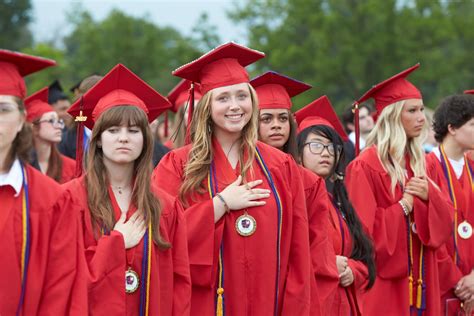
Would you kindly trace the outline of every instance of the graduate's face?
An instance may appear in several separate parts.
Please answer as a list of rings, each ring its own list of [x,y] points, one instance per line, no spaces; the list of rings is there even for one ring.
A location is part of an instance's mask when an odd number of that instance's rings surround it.
[[[407,138],[410,139],[418,136],[422,133],[425,123],[426,118],[424,114],[424,107],[422,99],[410,99],[405,101],[401,114],[401,122],[405,131]]]
[[[59,100],[55,103],[52,105],[54,109],[57,113],[59,117],[65,121],[69,121],[72,120],[72,116],[70,116],[67,112],[67,111],[71,105],[69,101],[70,100],[65,99],[63,100]]]
[[[359,111],[359,125],[361,133],[366,134],[370,133],[374,126],[374,122],[373,118],[370,114],[368,109],[365,107],[361,107]]]
[[[449,128],[449,132],[452,137],[458,145],[460,147],[464,150],[474,150],[474,118],[471,118],[471,119],[461,126],[462,127],[456,128]]]
[[[57,113],[53,111],[43,114],[36,124],[38,127],[37,131],[35,134],[35,136],[45,141],[53,143],[60,143],[62,135],[62,130],[64,126],[64,121],[60,120]]]
[[[302,158],[302,162],[304,167],[312,171],[316,174],[323,178],[326,178],[330,176],[334,166],[335,162],[335,156],[334,145],[328,138],[311,132],[307,137],[303,151]]]
[[[212,90],[211,109],[211,117],[214,124],[214,132],[216,135],[223,134],[240,134],[245,125],[250,121],[252,113],[252,102],[251,93],[247,83],[242,83],[234,85],[216,88]]]
[[[25,116],[21,111],[20,113],[19,107],[14,97],[5,95],[0,95],[0,153],[7,153],[10,149],[13,142],[18,133],[22,128],[25,120]]]
[[[260,110],[259,123],[259,139],[263,142],[273,147],[281,149],[285,145],[289,138],[290,132],[290,116],[287,109],[263,109]]]
[[[126,164],[133,163],[140,155],[143,149],[144,139],[142,131],[138,126],[129,126],[126,124],[122,124],[118,126],[112,126],[104,130],[100,136],[100,140],[97,144],[102,147],[105,163],[109,162],[117,164]]]

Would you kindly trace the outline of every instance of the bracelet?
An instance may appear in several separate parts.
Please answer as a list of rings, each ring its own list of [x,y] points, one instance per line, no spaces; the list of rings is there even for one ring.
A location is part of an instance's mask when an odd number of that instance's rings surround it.
[[[230,209],[228,205],[224,199],[221,195],[220,193],[216,193],[216,195],[223,204],[224,204],[225,210],[226,213],[230,212]]]
[[[401,206],[406,217],[407,216],[409,215],[409,211],[408,208],[403,200],[404,199],[399,200],[398,202]]]

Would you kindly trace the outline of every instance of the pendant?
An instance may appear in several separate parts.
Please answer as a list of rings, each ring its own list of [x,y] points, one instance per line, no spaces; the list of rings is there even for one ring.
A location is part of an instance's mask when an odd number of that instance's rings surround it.
[[[464,239],[468,239],[472,236],[473,230],[471,224],[466,221],[463,221],[463,222],[459,224],[457,229],[458,231],[459,236]]]
[[[256,231],[257,224],[255,218],[250,215],[246,212],[245,213],[237,218],[235,225],[236,229],[239,234],[240,235],[245,237],[250,236]]]
[[[125,273],[125,292],[129,294],[132,293],[133,293],[138,289],[139,285],[139,277],[137,273],[129,267],[127,271]]]
[[[417,234],[416,224],[414,223],[412,223],[411,228],[414,234]]]

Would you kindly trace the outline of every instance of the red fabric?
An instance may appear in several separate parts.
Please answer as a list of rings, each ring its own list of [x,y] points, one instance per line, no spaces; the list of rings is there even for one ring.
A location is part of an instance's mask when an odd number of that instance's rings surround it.
[[[50,112],[55,112],[51,105],[48,104],[48,95],[49,91],[48,87],[45,87],[30,96],[24,100],[27,115],[26,119],[28,122],[32,122],[37,119],[38,119],[44,114]]]
[[[419,68],[420,64],[419,63],[403,71],[380,83],[375,85],[362,96],[357,102],[359,104],[371,98],[375,98],[375,104],[378,115],[387,106],[396,102],[409,99],[422,99],[422,96],[419,90],[411,83],[405,79],[409,74]]]
[[[329,217],[329,200],[324,180],[309,170],[300,165],[299,169],[303,182],[305,194],[308,217],[310,252],[312,264],[312,272],[313,274],[311,288],[311,311],[310,315],[331,315],[331,309],[335,294],[338,289],[339,279],[336,263],[334,248],[328,235]]]
[[[408,287],[408,247],[406,219],[402,209],[398,202],[402,197],[402,190],[397,185],[394,196],[391,191],[391,178],[384,169],[377,155],[376,148],[373,146],[364,150],[348,167],[346,174],[346,184],[350,198],[365,228],[375,244],[377,277],[373,288],[366,293],[364,301],[364,312],[368,315],[396,315],[403,316],[410,315]],[[426,202],[415,197],[412,215],[417,228],[418,234],[413,234],[414,280],[418,280],[420,244],[424,244],[425,276],[424,281],[426,285],[426,311],[422,314],[437,316],[441,314],[439,300],[440,294],[438,276],[438,268],[436,258],[436,250],[446,242],[452,231],[451,226],[445,224],[452,222],[450,209],[452,205],[442,192],[429,181],[429,198]],[[382,304],[386,299],[390,297],[390,304]],[[413,292],[416,303],[416,283]],[[429,169],[428,176],[433,177]],[[409,176],[413,173],[408,169]]]
[[[330,205],[330,224],[328,228],[328,233],[332,241],[333,248],[336,255],[344,256],[348,258],[348,265],[352,270],[354,278],[354,282],[348,287],[343,287],[339,285],[335,294],[333,303],[331,306],[331,310],[327,315],[364,315],[363,306],[363,297],[368,281],[368,270],[364,263],[354,260],[350,258],[352,251],[352,241],[349,229],[344,219],[342,222],[343,233],[341,230],[337,212],[332,203]],[[342,234],[344,234],[344,246],[343,243]]]
[[[66,156],[62,155],[61,154],[62,166],[62,171],[61,175],[60,184],[65,183],[75,178],[76,165],[76,161]]]
[[[29,193],[31,246],[24,302],[21,315],[85,315],[86,311],[83,303],[73,290],[80,253],[77,246],[78,230],[77,218],[71,210],[65,207],[68,203],[68,198],[63,196],[61,187],[52,179],[42,174],[31,166],[26,165]],[[22,240],[22,193],[15,197],[15,192],[11,186],[0,186],[0,199],[1,203],[0,224],[0,263],[3,275],[0,279],[0,315],[15,315],[21,292],[21,282],[20,267]]]
[[[462,276],[470,274],[474,266],[474,237],[467,239],[463,239],[458,235],[456,226],[455,232],[457,235],[457,247],[459,258],[458,265],[455,264],[453,260],[455,254],[453,234],[446,243],[444,248],[438,255],[438,262],[440,273],[440,284],[442,299],[442,306],[447,306],[448,299],[456,298],[453,289]],[[453,181],[458,209],[457,221],[458,225],[465,220],[474,225],[474,196],[466,169],[464,169],[460,179],[457,179],[451,165],[448,160],[448,166],[452,175],[454,176]],[[427,168],[432,169],[434,174],[438,176],[433,179],[443,191],[447,198],[449,198],[449,187],[440,161],[432,151],[427,157]],[[454,219],[454,207],[451,210]],[[452,299],[450,304],[452,305]]]
[[[95,122],[103,112],[114,106],[124,105],[137,106],[146,112],[150,123],[162,113],[172,106],[167,99],[161,95],[145,82],[122,64],[118,64],[90,89],[69,108],[68,113],[74,117],[78,116],[81,110],[87,119],[84,123],[88,128],[92,130]]]
[[[465,89],[464,94],[474,94],[474,89],[470,90],[466,90]]]
[[[224,241],[224,295],[226,315],[273,315],[274,309],[276,258],[276,236],[277,228],[276,203],[273,196],[266,200],[267,205],[246,209],[257,221],[256,233],[248,237],[242,237],[235,231],[235,221],[244,211],[233,211],[214,224],[213,204],[208,191],[194,195],[194,201],[188,199],[189,206],[185,211],[188,233],[188,243],[192,282],[193,286],[191,308],[191,315],[215,315],[215,303],[219,245]],[[270,146],[258,142],[257,145],[271,173],[283,205],[283,222],[281,236],[281,260],[278,308],[277,315],[310,315],[310,261],[308,235],[308,222],[305,206],[303,189],[297,166],[291,157]],[[170,152],[160,162],[154,172],[153,182],[173,195],[177,195],[184,178],[184,169],[191,146],[189,145]],[[218,192],[237,179],[239,167],[232,168],[218,143],[213,141],[214,160],[217,174]],[[261,179],[265,182],[258,187],[269,189],[269,183],[255,160],[253,166],[253,174],[247,173],[247,181]],[[207,178],[203,184],[207,187]]]
[[[172,140],[170,139],[166,141],[163,145],[169,149],[171,150],[174,149],[174,144]]]
[[[73,196],[73,202],[69,207],[75,211],[80,212],[85,253],[88,269],[87,278],[89,315],[138,315],[140,291],[130,294],[125,293],[124,282],[125,272],[129,265],[136,272],[141,276],[142,272],[141,266],[143,251],[143,238],[136,247],[126,250],[121,232],[113,231],[108,235],[101,236],[98,240],[93,236],[97,233],[92,228],[90,212],[87,205],[87,195],[84,183],[84,176],[67,183],[65,187],[69,195]],[[149,315],[189,315],[190,282],[188,254],[186,239],[186,229],[181,206],[177,201],[161,190],[154,188],[155,194],[159,197],[162,207],[162,215],[160,219],[160,231],[163,238],[172,244],[172,248],[165,250],[161,250],[154,244],[152,248]],[[116,218],[120,216],[120,211],[114,196],[109,196],[114,207]],[[133,214],[136,209],[132,204],[126,218]]]
[[[311,88],[311,86],[299,81],[272,71],[269,71],[262,75],[251,80],[250,83],[255,89],[257,93],[259,102],[259,109],[286,109],[290,110],[292,106],[291,98],[302,93]]]
[[[184,105],[189,98],[189,91],[191,87],[191,81],[183,79],[173,88],[170,92],[167,97],[170,102],[171,102],[172,106],[172,111],[176,113],[180,107]],[[195,84],[194,87],[194,100],[199,100],[203,97],[199,88],[199,85]]]
[[[201,87],[201,92],[203,95],[215,88],[237,84],[250,81],[247,72],[244,67],[264,57],[265,54],[231,42],[222,45],[214,49],[195,60],[173,71],[173,75],[195,82],[200,83]]]
[[[348,137],[344,129],[327,96],[323,95],[323,96],[315,100],[301,109],[294,113],[298,126],[298,132],[302,131],[308,127],[315,125],[325,125],[334,129],[340,136],[344,141],[348,141]]]
[[[56,62],[52,60],[3,49],[0,49],[0,95],[9,95],[18,97],[24,99],[26,95],[26,86],[23,77],[56,64]]]

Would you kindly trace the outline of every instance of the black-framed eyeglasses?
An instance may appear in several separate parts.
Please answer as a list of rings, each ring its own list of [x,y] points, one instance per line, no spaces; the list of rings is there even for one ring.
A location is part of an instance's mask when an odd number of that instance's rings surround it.
[[[41,120],[37,121],[37,124],[44,123],[48,123],[52,125],[54,127],[64,128],[65,124],[64,120],[62,119],[50,119],[46,120]]]
[[[340,146],[334,146],[333,142],[327,145],[326,145],[319,142],[308,142],[303,145],[309,145],[309,149],[312,154],[322,154],[325,148],[331,156],[334,156],[336,151],[340,152],[341,149]]]

